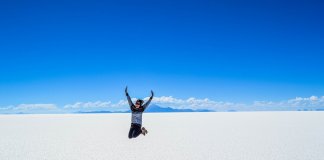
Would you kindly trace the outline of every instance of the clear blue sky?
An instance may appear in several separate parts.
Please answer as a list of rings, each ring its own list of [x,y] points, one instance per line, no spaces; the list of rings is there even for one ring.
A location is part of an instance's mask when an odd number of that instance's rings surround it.
[[[149,90],[153,89],[157,96],[173,96],[179,98],[197,97],[223,101],[246,102],[257,100],[280,100],[299,96],[324,95],[324,5],[323,1],[220,1],[121,1],[117,2],[111,1],[17,1],[0,1],[0,106],[12,105],[24,103],[53,103],[61,105],[82,101],[106,100],[117,101],[124,98],[123,90],[127,84],[132,95],[136,97],[144,97],[149,95]]]

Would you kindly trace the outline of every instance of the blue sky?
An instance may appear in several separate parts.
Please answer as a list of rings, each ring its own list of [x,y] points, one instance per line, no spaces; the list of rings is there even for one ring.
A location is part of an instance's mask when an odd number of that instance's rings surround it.
[[[297,97],[324,96],[324,64],[324,29],[323,12],[324,3],[319,1],[160,1],[8,1],[0,1],[0,106],[24,104],[54,104],[61,106],[78,102],[111,101],[115,103],[124,98],[123,88],[128,85],[132,96],[142,98],[148,96],[151,88],[155,91],[157,97],[170,96],[182,99],[193,97],[200,99],[208,98],[217,101],[226,101],[238,103],[251,103],[255,101],[281,101]]]

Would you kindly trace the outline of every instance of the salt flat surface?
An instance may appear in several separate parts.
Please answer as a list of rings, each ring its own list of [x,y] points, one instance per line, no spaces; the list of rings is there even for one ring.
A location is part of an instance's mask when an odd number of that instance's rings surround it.
[[[132,160],[136,159],[145,160],[184,160],[188,159],[197,160],[268,160],[324,160],[324,112],[216,112],[214,113],[144,113],[144,125],[150,133],[146,136],[141,136],[131,140],[127,137],[130,124],[130,114],[74,114],[40,115],[0,115],[0,160],[93,160]]]

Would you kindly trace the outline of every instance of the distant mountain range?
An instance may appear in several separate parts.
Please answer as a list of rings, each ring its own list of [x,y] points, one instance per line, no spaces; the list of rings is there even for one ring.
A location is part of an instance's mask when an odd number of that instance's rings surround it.
[[[151,105],[144,111],[147,112],[153,113],[164,112],[213,112],[213,111],[205,109],[200,109],[196,110],[190,109],[174,109],[170,107],[163,107],[156,105]],[[128,113],[131,111],[130,110],[126,111],[80,111],[76,113],[86,113],[84,114],[89,113]]]
[[[148,107],[145,112],[212,112],[211,110],[203,109],[196,110],[190,109],[174,109],[170,107],[161,107],[157,105],[152,105]]]

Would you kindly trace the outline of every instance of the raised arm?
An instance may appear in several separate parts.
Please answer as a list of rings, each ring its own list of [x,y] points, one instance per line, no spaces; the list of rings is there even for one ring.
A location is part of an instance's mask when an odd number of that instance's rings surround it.
[[[147,102],[143,105],[144,110],[148,107],[153,98],[154,94],[152,90],[151,91],[151,96]]]
[[[133,107],[134,105],[131,99],[131,98],[128,93],[127,87],[126,85],[125,93],[130,107]]]

